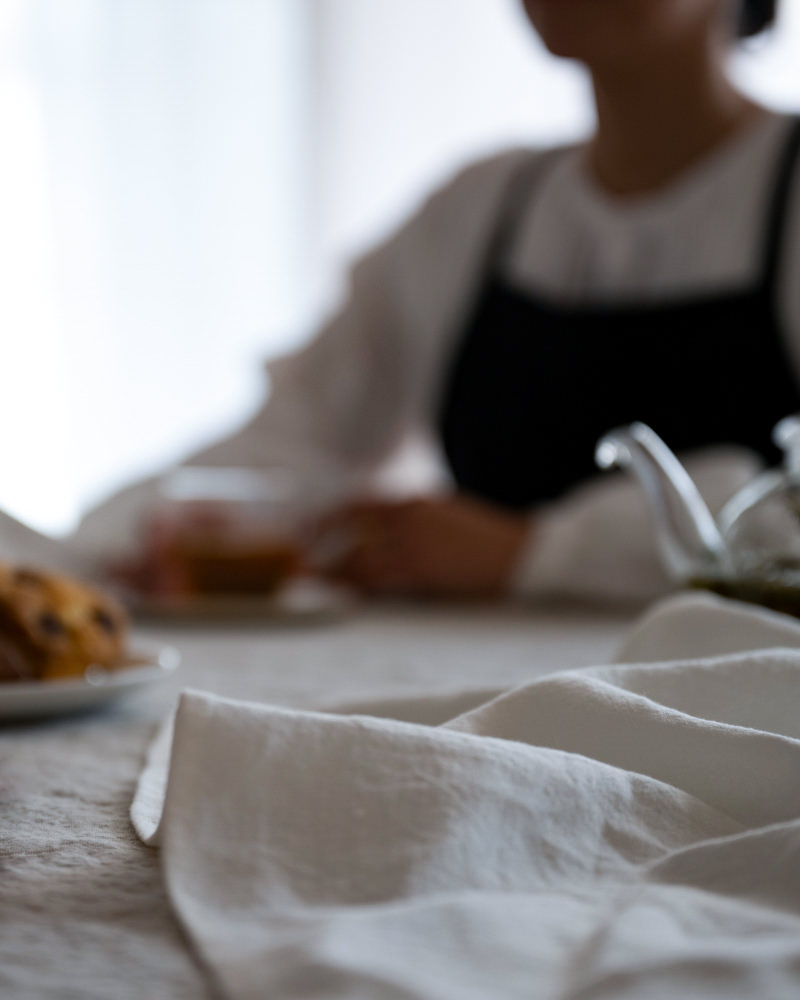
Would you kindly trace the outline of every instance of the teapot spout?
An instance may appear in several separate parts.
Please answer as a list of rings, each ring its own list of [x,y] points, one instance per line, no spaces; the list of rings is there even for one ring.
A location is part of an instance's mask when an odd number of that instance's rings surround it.
[[[695,577],[726,575],[728,568],[728,557],[725,543],[713,517],[689,475],[673,453],[651,429],[642,423],[635,423],[627,427],[612,430],[599,441],[595,453],[596,463],[602,468],[630,468],[640,483],[648,499],[654,520],[657,540],[664,564],[671,575],[682,582]]]

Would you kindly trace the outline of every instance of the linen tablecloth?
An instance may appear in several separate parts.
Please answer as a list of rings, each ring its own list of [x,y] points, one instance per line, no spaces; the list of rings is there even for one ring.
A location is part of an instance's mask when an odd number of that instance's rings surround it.
[[[128,810],[149,741],[183,687],[199,688],[233,698],[310,708],[336,703],[519,684],[555,669],[589,665],[607,660],[628,625],[626,618],[564,611],[422,609],[396,607],[363,612],[339,624],[305,630],[241,628],[169,628],[136,630],[139,643],[170,643],[182,648],[183,665],[174,678],[143,696],[100,713],[44,723],[0,727],[0,995],[5,1000],[164,1000],[212,996],[206,977],[175,920],[163,889],[158,853],[140,843],[130,825]]]

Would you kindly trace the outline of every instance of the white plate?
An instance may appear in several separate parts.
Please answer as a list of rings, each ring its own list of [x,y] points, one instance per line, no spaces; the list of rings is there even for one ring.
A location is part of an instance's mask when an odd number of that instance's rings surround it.
[[[350,590],[313,579],[299,579],[286,584],[277,593],[267,596],[215,596],[189,597],[166,602],[140,594],[125,594],[122,600],[136,618],[181,623],[202,623],[247,622],[270,624],[308,624],[327,621],[340,617],[353,607],[354,595]]]
[[[83,678],[56,681],[19,683],[15,682],[0,683],[0,720],[16,720],[40,718],[90,709],[137,691],[169,676],[177,668],[180,658],[178,651],[171,647],[164,647],[154,653],[131,656],[130,665],[111,671],[90,667]]]

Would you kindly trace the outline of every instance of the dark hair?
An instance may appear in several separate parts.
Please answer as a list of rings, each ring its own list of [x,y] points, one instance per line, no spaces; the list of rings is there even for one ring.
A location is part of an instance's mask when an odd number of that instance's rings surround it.
[[[778,0],[743,0],[739,26],[739,36],[743,38],[751,37],[758,34],[773,24],[777,12]]]

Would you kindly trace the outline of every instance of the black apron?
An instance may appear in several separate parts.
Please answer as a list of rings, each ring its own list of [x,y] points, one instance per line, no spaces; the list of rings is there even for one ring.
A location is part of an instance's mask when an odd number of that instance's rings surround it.
[[[526,162],[510,186],[487,255],[484,286],[446,374],[439,418],[439,433],[455,482],[462,491],[507,508],[519,509],[556,498],[595,473],[595,442],[609,429],[637,420],[647,423],[677,452],[729,441],[750,448],[773,464],[779,457],[770,435],[776,421],[800,409],[800,393],[781,330],[778,303],[778,282],[788,204],[800,145],[800,119],[793,124],[779,163],[766,216],[758,278],[751,288],[660,302],[565,307],[517,289],[498,272],[513,237],[515,225],[547,157]]]

